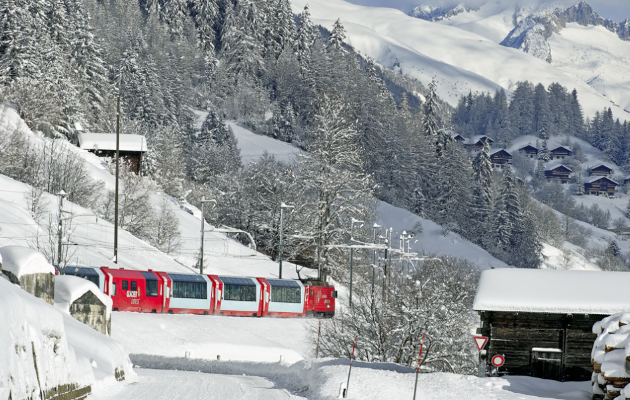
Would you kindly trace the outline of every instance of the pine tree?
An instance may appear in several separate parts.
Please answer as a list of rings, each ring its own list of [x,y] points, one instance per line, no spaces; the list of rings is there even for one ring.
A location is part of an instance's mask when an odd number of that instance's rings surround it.
[[[470,208],[471,210],[471,223],[470,236],[472,240],[479,244],[483,243],[485,237],[487,237],[489,230],[489,225],[492,203],[492,194],[491,190],[492,180],[492,167],[489,155],[489,149],[488,144],[485,144],[483,149],[478,153],[473,162],[472,168],[473,170],[473,190]]]
[[[336,51],[343,52],[343,42],[346,37],[345,29],[341,23],[339,18],[334,24],[333,29],[330,36],[328,40],[327,49]]]
[[[216,36],[214,26],[217,20],[219,11],[218,6],[214,0],[196,0],[193,4],[192,9],[196,26],[198,33],[199,46],[209,57],[214,57]]]
[[[548,94],[545,88],[542,84],[538,84],[535,88],[534,95],[534,130],[542,140],[548,140],[550,131],[550,120]]]
[[[299,23],[296,41],[297,53],[297,58],[300,64],[303,69],[307,66],[310,55],[318,35],[315,28],[312,23],[308,3],[304,8],[303,12],[299,14]]]
[[[577,195],[583,195],[585,194],[585,190],[584,183],[582,178],[581,173],[577,173],[576,180],[576,185],[574,193]]]
[[[452,141],[452,137],[444,130],[440,128],[439,115],[440,110],[438,100],[436,84],[434,79],[429,85],[429,91],[424,104],[424,112],[422,126],[425,136],[435,143],[436,153],[440,158],[448,145]]]

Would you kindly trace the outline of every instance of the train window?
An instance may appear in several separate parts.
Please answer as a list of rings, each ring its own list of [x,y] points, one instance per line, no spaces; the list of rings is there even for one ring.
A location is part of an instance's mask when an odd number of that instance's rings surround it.
[[[294,303],[301,303],[301,289],[298,287],[276,287],[272,286],[271,291],[271,302]]]
[[[127,280],[123,280],[122,283],[122,290],[128,290],[128,282]]]
[[[130,290],[135,291],[137,290],[137,282],[135,281],[131,281],[130,283],[131,287]]]
[[[224,284],[224,300],[239,301],[256,301],[256,286],[250,285]]]
[[[207,282],[202,276],[196,275],[170,274],[169,275],[173,281],[171,297],[178,298],[207,299]]]
[[[115,283],[113,283],[113,291],[112,296],[116,295],[117,291],[116,288],[117,290],[117,284]]]
[[[146,296],[151,297],[157,297],[158,295],[158,284],[157,280],[147,280],[146,283]]]

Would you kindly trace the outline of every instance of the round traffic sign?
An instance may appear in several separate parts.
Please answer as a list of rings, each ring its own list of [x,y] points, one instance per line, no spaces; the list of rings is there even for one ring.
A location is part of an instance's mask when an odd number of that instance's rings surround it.
[[[497,367],[501,367],[504,363],[505,362],[505,358],[501,355],[497,355],[493,356],[491,361],[493,366]]]

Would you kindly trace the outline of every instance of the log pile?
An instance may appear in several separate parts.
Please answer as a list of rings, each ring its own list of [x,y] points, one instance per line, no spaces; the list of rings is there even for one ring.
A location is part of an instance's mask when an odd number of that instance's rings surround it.
[[[630,400],[630,313],[617,313],[598,322],[593,327],[593,333],[597,335],[591,355],[591,360],[594,370],[591,381],[592,385],[592,400]]]

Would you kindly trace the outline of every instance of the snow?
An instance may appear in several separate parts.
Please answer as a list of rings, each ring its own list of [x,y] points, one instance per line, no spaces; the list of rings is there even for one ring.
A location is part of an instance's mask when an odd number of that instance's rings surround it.
[[[101,292],[99,288],[92,282],[79,277],[67,275],[60,275],[55,277],[55,290],[54,297],[55,307],[68,314],[71,305],[88,291],[93,293],[106,307],[107,311],[107,317],[108,319],[112,309],[112,299]]]
[[[0,359],[0,399],[6,400],[11,392],[12,398],[38,398],[40,389],[47,390],[62,384],[73,383],[83,386],[99,381],[114,381],[113,368],[121,368],[129,378],[133,379],[134,374],[128,357],[120,344],[84,325],[41,300],[36,298],[4,279],[0,279]],[[38,356],[34,361],[33,353]]]
[[[55,269],[46,259],[42,254],[30,248],[26,247],[13,245],[14,246],[5,246],[0,248],[0,260],[2,260],[2,270],[11,272],[19,280],[23,275],[35,274],[47,274],[45,273],[55,274]]]
[[[516,49],[504,47],[493,41],[498,35],[492,34],[493,40],[475,33],[451,26],[421,20],[390,8],[357,6],[341,0],[322,0],[315,2],[304,0],[292,0],[293,11],[299,14],[308,2],[313,22],[331,29],[334,22],[339,18],[347,31],[347,42],[361,53],[374,59],[383,66],[397,69],[428,84],[433,77],[437,78],[440,97],[454,106],[461,95],[466,95],[470,91],[493,91],[501,86],[509,93],[518,81],[540,82],[547,86],[555,81],[571,90],[576,87],[586,116],[590,116],[606,107],[611,107],[615,115],[623,120],[630,118],[630,114],[578,77]],[[498,25],[507,26],[503,14],[499,19]]]
[[[397,239],[403,231],[411,233],[415,225],[420,223],[423,229],[422,233],[416,235],[411,241],[411,250],[420,254],[455,257],[467,260],[476,265],[481,270],[492,268],[505,268],[509,266],[491,255],[487,251],[452,232],[445,233],[443,227],[427,219],[422,218],[406,210],[381,201],[377,209],[380,216],[378,224],[386,229],[390,227],[394,228],[393,237]]]
[[[582,271],[513,269],[483,270],[473,306],[474,310],[554,313],[595,314],[608,315],[630,309],[630,299],[626,294],[630,281],[629,273],[620,272]]]
[[[79,147],[85,150],[116,150],[116,134],[92,133],[78,133]],[[123,151],[147,152],[147,147],[145,137],[141,135],[125,134],[120,134],[119,143],[119,150]]]
[[[279,161],[287,163],[293,160],[295,156],[302,153],[301,150],[288,143],[277,140],[267,136],[257,134],[240,125],[235,121],[226,121],[226,125],[230,127],[234,133],[238,143],[238,147],[240,151],[242,160],[245,165],[260,158],[266,153],[273,156]]]

